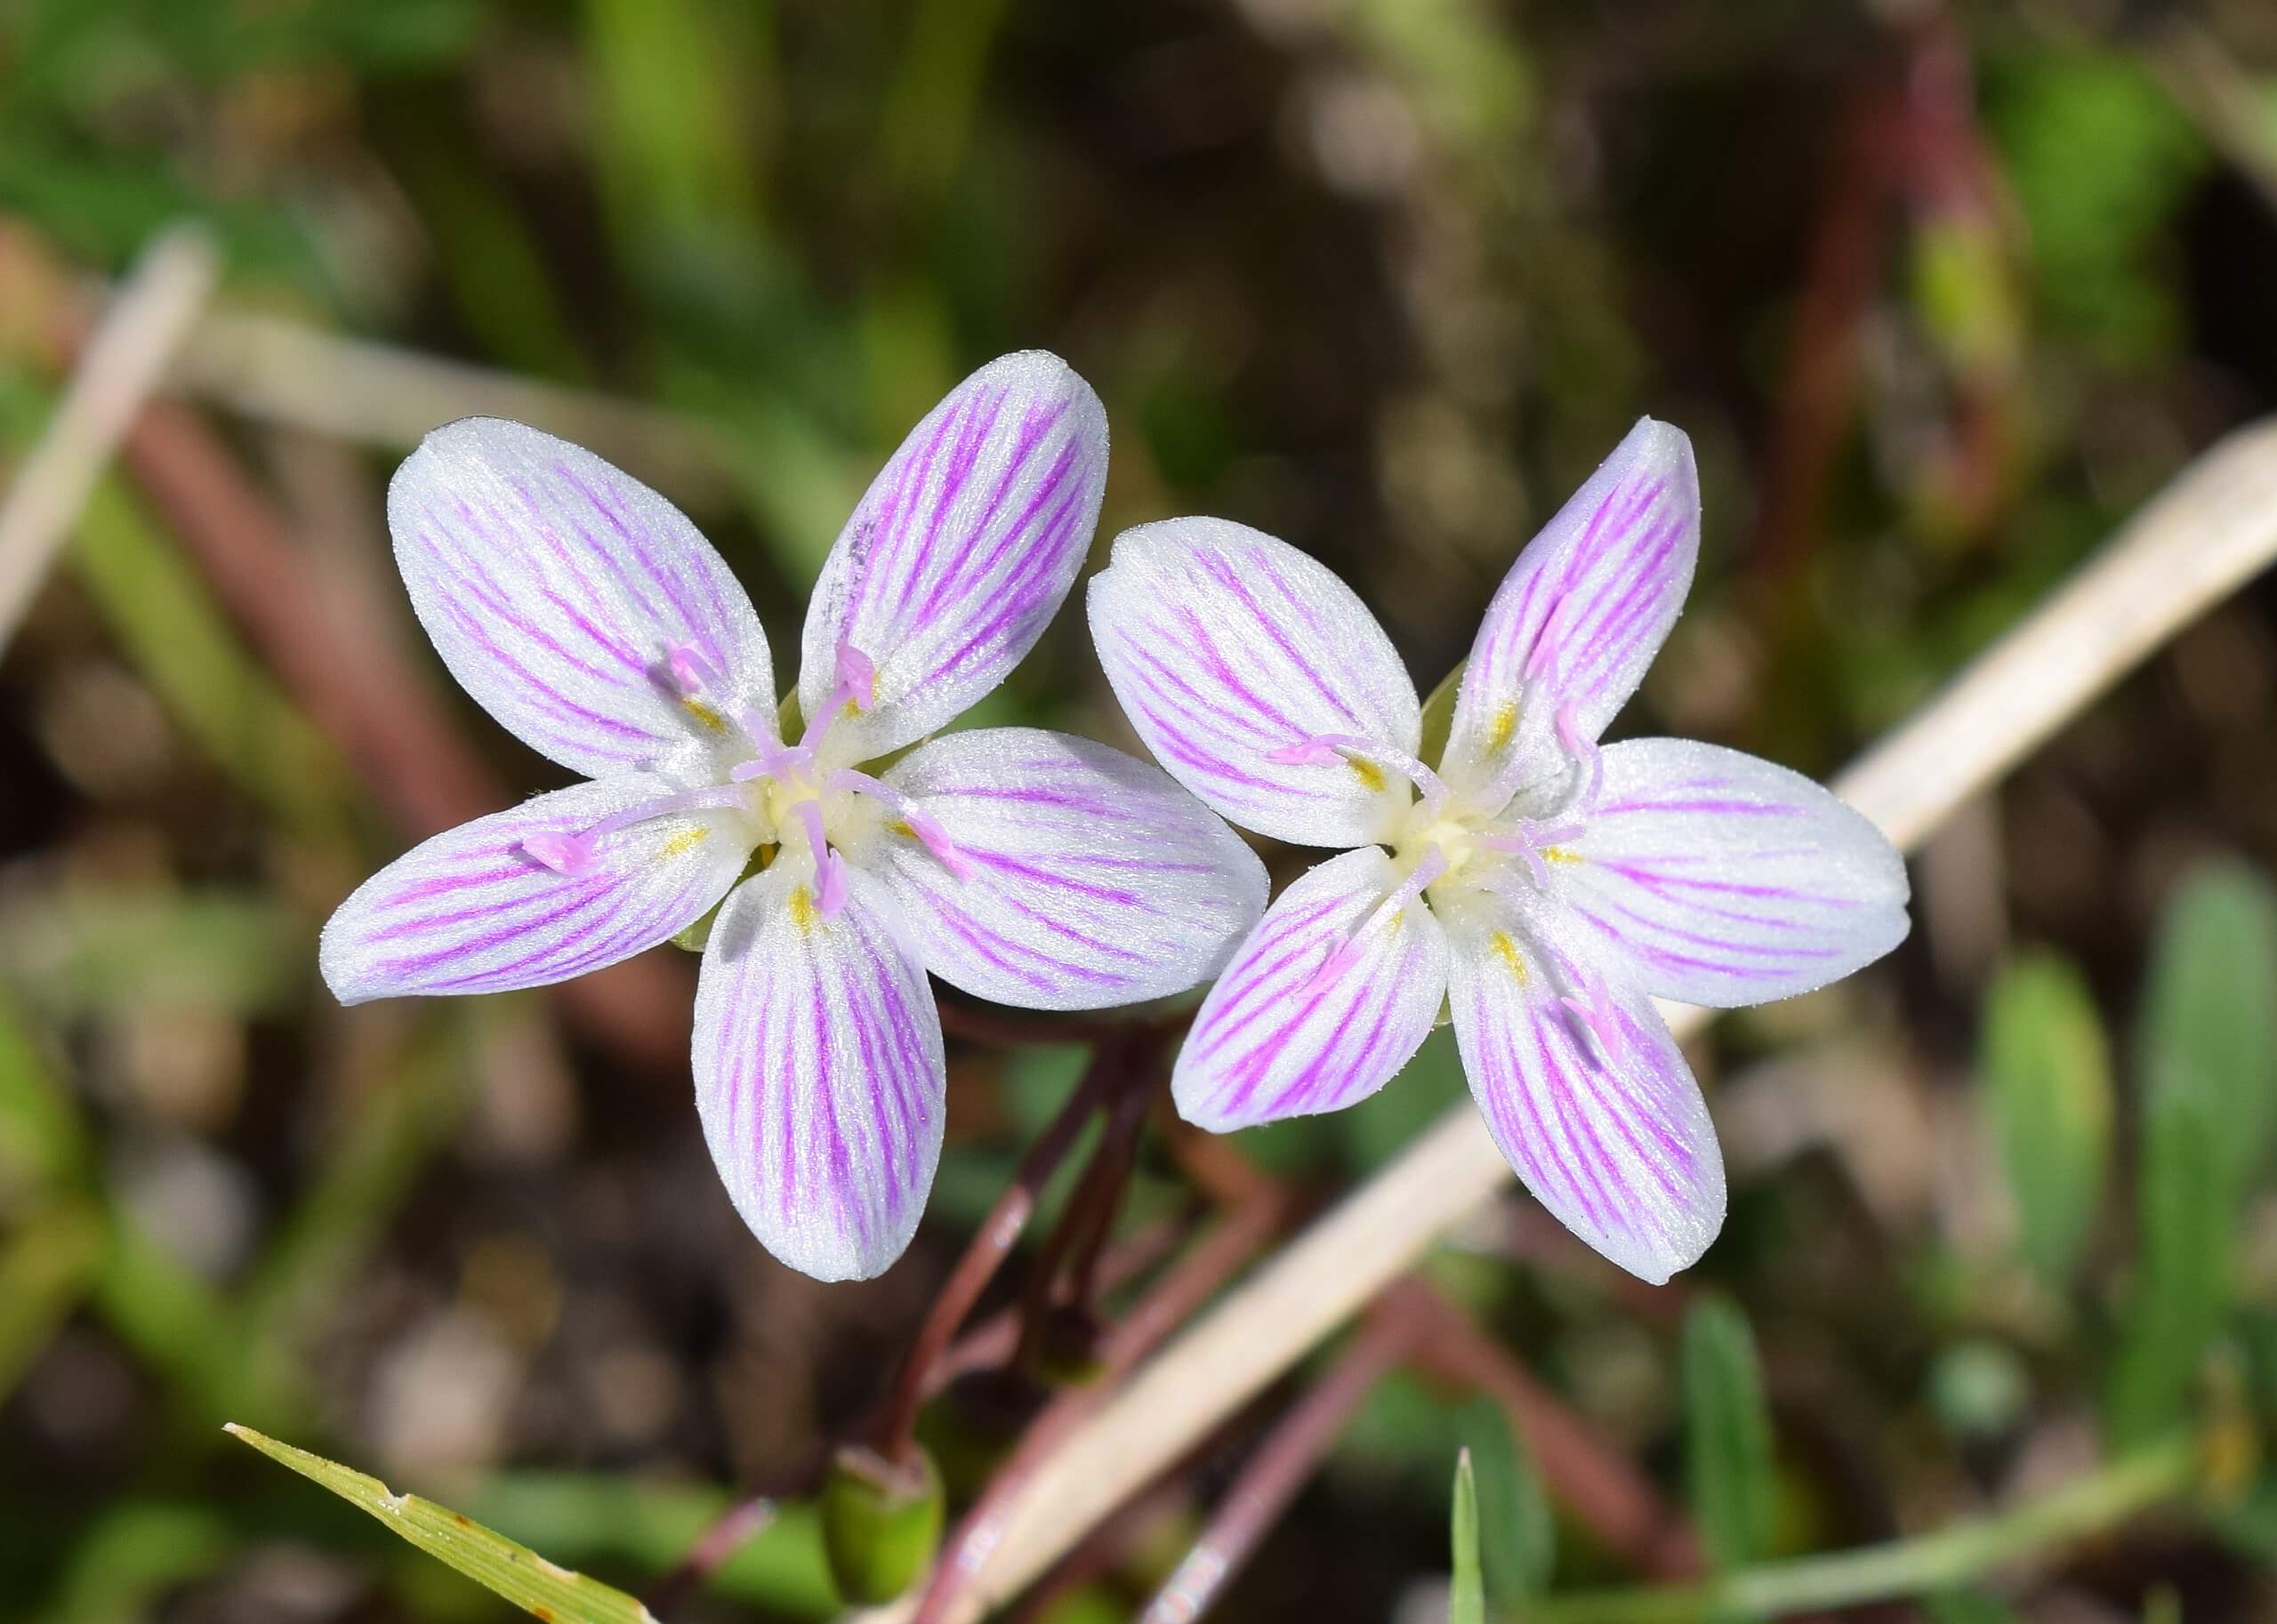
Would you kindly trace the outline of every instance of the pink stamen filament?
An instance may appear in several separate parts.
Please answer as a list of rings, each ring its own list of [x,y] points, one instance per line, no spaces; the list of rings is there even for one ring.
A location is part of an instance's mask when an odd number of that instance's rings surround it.
[[[724,703],[728,700],[727,685],[705,658],[690,645],[674,645],[667,653],[666,664],[684,699],[711,699]],[[758,769],[742,773],[737,782],[774,769],[763,765],[781,753],[775,721],[769,713],[756,708],[738,708],[734,716],[760,752]]]
[[[1583,1000],[1561,995],[1559,1001],[1577,1017],[1593,1038],[1601,1055],[1601,1065],[1608,1066],[1621,1063],[1624,1054],[1624,1044],[1619,1021],[1619,1009],[1613,1001],[1609,986],[1600,978],[1593,977],[1583,984]]]
[[[1543,850],[1580,837],[1584,832],[1581,824],[1547,825],[1520,818],[1515,832],[1507,833],[1484,833],[1475,837],[1476,845],[1487,849],[1517,856],[1525,861],[1538,886],[1546,888],[1551,879]]]
[[[834,918],[845,904],[847,888],[844,858],[827,843],[820,804],[812,799],[799,802],[791,811],[803,826],[817,870],[817,904],[824,918]]]
[[[1577,763],[1586,768],[1588,778],[1581,802],[1584,810],[1595,808],[1601,795],[1605,776],[1602,756],[1597,744],[1581,733],[1574,714],[1574,704],[1570,701],[1559,707],[1555,719],[1555,732],[1560,744]]]
[[[1448,859],[1435,843],[1428,847],[1407,878],[1396,887],[1328,956],[1305,985],[1305,993],[1316,992],[1339,978],[1361,955],[1364,940],[1370,933],[1391,921],[1449,869]]]
[[[1449,792],[1438,776],[1420,760],[1396,748],[1356,736],[1320,735],[1266,752],[1265,760],[1278,765],[1325,765],[1356,757],[1387,768],[1409,780],[1422,794],[1426,806],[1435,809],[1445,802]]]
[[[798,748],[809,752],[808,759],[810,762],[836,720],[849,704],[857,712],[869,711],[874,703],[877,674],[874,663],[849,642],[841,643],[835,656],[836,682],[816,714],[808,718]]]
[[[548,831],[534,833],[519,843],[521,850],[541,865],[565,876],[576,877],[588,872],[598,854],[599,842],[607,835],[651,819],[694,811],[734,808],[746,804],[746,796],[738,790],[717,786],[682,792],[643,802],[610,816],[579,832]]]
[[[974,871],[971,863],[960,851],[937,819],[917,805],[913,800],[872,776],[852,768],[833,770],[822,782],[825,792],[849,791],[873,799],[889,808],[959,880],[969,879]]]

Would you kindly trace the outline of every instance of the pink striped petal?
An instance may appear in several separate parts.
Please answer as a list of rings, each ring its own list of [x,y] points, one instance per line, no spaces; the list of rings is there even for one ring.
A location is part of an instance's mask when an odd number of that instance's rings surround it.
[[[1312,868],[1275,902],[1207,996],[1175,1065],[1172,1091],[1181,1116],[1214,1132],[1340,1109],[1370,1097],[1405,1065],[1431,1030],[1445,989],[1449,958],[1445,937],[1428,906],[1418,899],[1355,937],[1396,884],[1393,863],[1380,848],[1370,847],[1339,855]]]
[[[771,720],[776,703],[768,642],[747,596],[716,551],[669,502],[591,453],[521,423],[471,417],[433,430],[394,475],[387,502],[396,555],[415,612],[456,680],[501,724],[551,760],[592,778],[649,768],[683,776],[735,735],[733,718],[746,707]],[[672,671],[674,654],[693,655],[717,680],[710,691],[688,699]]]
[[[337,910],[322,931],[319,962],[324,979],[344,1004],[397,995],[490,993],[550,984],[610,965],[664,940],[695,921],[726,893],[746,862],[755,835],[745,817],[730,811],[685,812],[643,821],[595,840],[591,864],[574,875],[558,872],[531,855],[524,842],[576,836],[612,816],[672,792],[672,784],[657,777],[635,776],[573,785],[434,836],[371,878]]]
[[[800,698],[810,721],[839,689],[847,644],[875,669],[874,698],[864,710],[842,709],[831,735],[833,759],[849,762],[876,758],[933,732],[994,687],[1031,649],[1066,595],[1090,545],[1106,472],[1108,438],[1104,409],[1088,384],[1056,356],[1034,350],[1002,357],[969,377],[917,426],[871,486],[827,559],[805,621]]]
[[[932,972],[965,991],[1002,1003],[1038,1009],[1089,1009],[1138,1001],[1179,992],[1215,974],[1263,912],[1268,885],[1261,862],[1219,817],[1157,768],[1092,741],[1027,728],[955,733],[921,746],[885,776],[948,842],[962,877],[907,823],[885,823],[848,855],[884,877]]]
[[[1090,620],[1100,662],[1130,722],[1166,769],[1235,824],[1297,844],[1348,848],[1380,839],[1412,801],[1401,776],[1388,764],[1328,752],[1292,760],[1311,740],[1364,739],[1411,760],[1420,742],[1420,709],[1412,683],[1388,637],[1355,593],[1325,567],[1275,537],[1227,521],[1193,517],[1125,531],[1114,543],[1110,567],[1090,584]]]
[[[1889,952],[1908,934],[1908,884],[1902,856],[1871,823],[1810,779],[1744,753],[1692,741],[1656,739],[1621,743],[1605,750],[1603,799],[1569,848],[1579,861],[1549,865],[1556,893],[1610,948],[1630,960],[1639,984],[1656,995],[1717,1008],[1749,1005],[1794,995],[1847,976]]]
[[[1618,961],[1595,965],[1572,928],[1543,929],[1546,912],[1476,895],[1448,922],[1452,948],[1449,1000],[1465,1071],[1491,1133],[1528,1189],[1550,1213],[1605,1256],[1645,1280],[1659,1284],[1696,1260],[1721,1228],[1726,1198],[1720,1152],[1700,1090],[1664,1020]]]
[[[844,906],[825,918],[807,865],[780,862],[737,888],[718,915],[704,958],[696,1009],[693,1062],[698,1108],[708,1146],[737,1210],[764,1247],[783,1263],[822,1281],[877,1276],[901,1256],[916,1229],[937,1167],[943,1138],[945,1071],[939,1017],[921,962],[881,885],[867,873],[850,873]]]
[[[1442,773],[1459,790],[1496,783],[1523,787],[1568,765],[1559,735],[1593,742],[1632,695],[1681,610],[1697,561],[1700,505],[1697,475],[1688,437],[1670,425],[1645,418],[1521,553],[1488,607],[1463,675]]]

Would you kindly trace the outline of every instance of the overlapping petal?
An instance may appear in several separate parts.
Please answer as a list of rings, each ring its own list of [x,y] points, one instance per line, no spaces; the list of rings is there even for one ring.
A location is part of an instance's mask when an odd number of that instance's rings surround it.
[[[533,837],[576,837],[610,816],[671,792],[670,784],[649,776],[572,785],[437,835],[381,871],[351,895],[325,926],[318,959],[325,980],[344,1004],[395,995],[490,993],[549,984],[605,967],[664,941],[696,921],[725,894],[746,863],[753,838],[748,819],[734,811],[689,811],[641,822],[594,840],[591,864],[574,875],[554,872],[523,848]]]
[[[1565,938],[1542,910],[1477,895],[1447,921],[1452,947],[1449,1001],[1465,1071],[1492,1135],[1524,1183],[1548,1210],[1598,1251],[1642,1278],[1658,1284],[1697,1259],[1721,1227],[1726,1195],[1720,1153],[1700,1089],[1670,1033],[1648,997],[1625,977],[1590,970],[1588,943]]]
[[[913,742],[950,720],[997,685],[1032,647],[1058,608],[1087,553],[1104,488],[1109,441],[1104,409],[1088,384],[1056,356],[1034,350],[1001,358],[969,377],[918,425],[870,487],[826,560],[805,622],[799,697],[809,720],[833,698],[845,669],[840,650],[849,644],[875,669],[874,703],[858,712],[843,708],[832,734],[833,753],[845,761],[872,759]]]
[[[1627,958],[1642,986],[1656,995],[1716,1007],[1735,1007],[1790,996],[1849,975],[1893,949],[1907,934],[1908,883],[1902,858],[1873,824],[1811,780],[1758,758],[1699,742],[1658,739],[1621,743],[1605,750],[1603,798],[1570,848],[1574,861],[1551,864],[1555,892],[1602,940],[1598,950]]]
[[[591,453],[521,423],[472,417],[435,430],[400,467],[389,487],[388,511],[397,558],[415,612],[456,680],[504,727],[559,764],[595,778],[640,768],[671,769],[727,737],[735,713],[746,707],[771,718],[775,703],[768,641],[746,595],[714,550],[670,502]],[[716,688],[691,702],[672,677],[672,655],[688,649],[716,679]]]
[[[1093,1009],[1161,997],[1189,987],[1216,972],[1264,909],[1267,881],[1260,861],[1222,820],[1156,768],[1097,743],[1035,728],[997,728],[951,735],[921,746],[886,774],[954,849],[961,877],[908,824],[884,821],[848,855],[883,876],[931,972],[970,993],[1006,1004],[1042,1009]]]
[[[945,1071],[939,1018],[917,953],[875,879],[854,872],[843,907],[826,918],[816,900],[810,864],[784,860],[738,888],[720,910],[704,953],[696,1009],[693,1062],[698,1108],[708,1146],[737,1210],[760,1241],[781,1262],[822,1281],[870,1278],[883,1272],[905,1250],[924,1207],[942,1148]]]
[[[1460,790],[1500,782],[1524,785],[1566,766],[1558,736],[1561,712],[1569,734],[1593,742],[1633,693],[1681,610],[1697,561],[1700,504],[1697,474],[1688,437],[1668,424],[1644,418],[1523,551],[1492,600],[1464,671],[1442,773]]]
[[[1172,1093],[1183,1117],[1214,1132],[1341,1108],[1371,1096],[1403,1067],[1430,1033],[1445,991],[1449,958],[1446,938],[1429,908],[1419,900],[1362,929],[1389,894],[1396,878],[1392,862],[1380,849],[1370,847],[1340,855],[1314,867],[1277,898],[1206,998],[1175,1065]]]
[[[1298,845],[1353,847],[1380,838],[1411,798],[1398,774],[1380,762],[1328,752],[1311,760],[1277,760],[1323,737],[1360,739],[1412,759],[1420,738],[1420,707],[1412,680],[1385,633],[1352,590],[1321,564],[1277,539],[1240,525],[1211,519],[1181,519],[1140,527],[1117,537],[1109,567],[1090,583],[1088,609],[1098,654],[1125,712],[1151,751],[1173,776],[1233,822]]]

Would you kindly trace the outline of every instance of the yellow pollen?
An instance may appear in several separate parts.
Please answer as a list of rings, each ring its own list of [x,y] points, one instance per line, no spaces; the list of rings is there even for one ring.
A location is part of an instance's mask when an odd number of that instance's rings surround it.
[[[1499,752],[1508,745],[1515,734],[1519,716],[1519,708],[1517,701],[1505,701],[1499,705],[1493,718],[1488,744],[1489,752]]]
[[[690,827],[671,837],[659,850],[660,859],[670,860],[686,855],[703,843],[712,832],[708,826],[698,824]]]
[[[914,841],[921,838],[910,824],[905,820],[897,820],[887,825],[889,832],[902,838]]]
[[[791,912],[793,920],[802,932],[809,931],[819,917],[819,912],[811,891],[804,883],[794,885],[789,901]]]
[[[1578,864],[1585,861],[1581,854],[1569,848],[1559,847],[1547,847],[1541,848],[1541,853],[1545,861],[1555,864]]]
[[[1380,792],[1386,788],[1387,780],[1383,770],[1372,762],[1358,757],[1351,757],[1347,759],[1351,768],[1365,788],[1372,792]]]
[[[1496,956],[1501,959],[1522,986],[1528,981],[1528,971],[1523,957],[1511,936],[1507,932],[1496,930],[1491,938],[1490,946]]]
[[[682,696],[680,701],[682,707],[704,728],[714,733],[724,733],[727,729],[727,723],[718,712],[695,697]]]

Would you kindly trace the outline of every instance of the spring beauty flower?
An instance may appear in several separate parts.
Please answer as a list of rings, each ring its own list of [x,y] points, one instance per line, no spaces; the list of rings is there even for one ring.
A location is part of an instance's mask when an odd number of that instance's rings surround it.
[[[906,1248],[935,1173],[944,1131],[945,1046],[927,971],[985,999],[1039,1009],[1090,1009],[1171,994],[1211,976],[1262,911],[1267,883],[1259,860],[1220,820],[1156,768],[1096,743],[1026,728],[984,728],[919,743],[994,687],[1034,644],[1074,583],[1095,526],[1108,453],[1104,413],[1090,389],[1056,357],[1032,352],[998,359],[960,386],[920,424],[873,483],[828,557],[805,621],[795,741],[780,728],[768,644],[752,605],[716,551],[671,504],[597,457],[527,426],[474,418],[436,430],[400,468],[388,494],[395,551],[416,613],[456,679],[502,726],[586,781],[431,838],[358,888],[325,928],[321,969],[343,1002],[391,995],[487,993],[551,983],[616,962],[683,931],[720,904],[703,955],[691,1057],[704,1132],[738,1211],[776,1258],[819,1279],[874,1276]]]
[[[1699,1089],[1652,997],[1727,1008],[1787,997],[1844,977],[1892,949],[1908,930],[1903,860],[1871,823],[1803,776],[1731,750],[1677,739],[1597,744],[1678,616],[1697,557],[1699,499],[1692,448],[1680,430],[1645,419],[1520,556],[1492,602],[1463,671],[1444,741],[1426,742],[1423,707],[1388,638],[1348,586],[1318,563],[1269,535],[1214,519],[1176,519],[1125,532],[1088,595],[1093,638],[1113,687],[1138,732],[1171,774],[1233,822],[1293,844],[1344,848],[1285,888],[1211,991],[1178,1059],[1173,1092],[1186,1118],[1215,1131],[1351,1105],[1389,1081],[1448,1009],[1472,1092],[1500,1148],[1541,1204],[1599,1251],[1655,1283],[1696,1259],[1720,1227],[1726,1202],[1722,1161]]]

